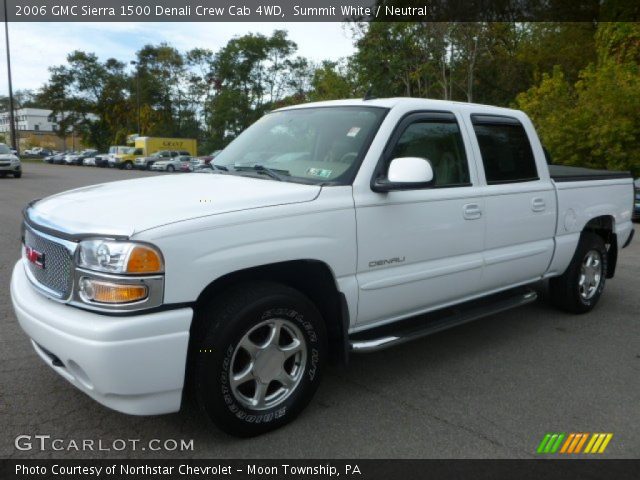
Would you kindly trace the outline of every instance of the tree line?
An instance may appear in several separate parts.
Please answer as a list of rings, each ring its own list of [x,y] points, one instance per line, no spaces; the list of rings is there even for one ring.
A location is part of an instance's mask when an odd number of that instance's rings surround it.
[[[640,23],[497,23],[479,22],[407,23],[345,23],[352,34],[355,50],[349,58],[315,63],[299,55],[297,46],[282,29],[268,35],[248,33],[234,38],[217,51],[199,47],[182,53],[169,44],[145,45],[129,63],[114,59],[100,60],[93,52],[72,51],[64,65],[51,67],[47,83],[36,92],[20,92],[22,106],[33,105],[51,109],[59,119],[58,135],[80,132],[86,142],[104,150],[110,144],[123,144],[128,134],[198,138],[204,152],[221,148],[268,111],[286,105],[319,100],[361,97],[368,92],[378,97],[407,96],[475,102],[523,109],[532,117],[555,163],[628,170],[640,175]]]

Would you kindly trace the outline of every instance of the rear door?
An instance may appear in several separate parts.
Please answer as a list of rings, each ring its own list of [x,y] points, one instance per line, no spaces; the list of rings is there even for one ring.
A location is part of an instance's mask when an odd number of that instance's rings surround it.
[[[477,153],[484,184],[482,188],[486,212],[486,225],[484,263],[482,282],[483,288],[488,291],[528,282],[540,278],[547,269],[553,255],[556,220],[556,197],[554,187],[549,177],[541,147],[530,122],[511,117],[498,115],[472,114],[469,118],[476,142]]]

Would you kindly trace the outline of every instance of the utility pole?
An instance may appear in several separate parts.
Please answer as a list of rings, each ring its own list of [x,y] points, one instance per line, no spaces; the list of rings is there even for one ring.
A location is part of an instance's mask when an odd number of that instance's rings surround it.
[[[136,66],[136,90],[137,112],[137,132],[138,136],[142,136],[141,125],[141,119],[140,114],[141,110],[140,105],[140,72],[139,63],[133,59],[130,64]]]
[[[8,28],[7,0],[4,1],[5,36],[6,44],[7,65],[8,79],[9,101],[10,136],[12,148],[18,150],[18,146],[16,140],[15,122],[14,113],[14,102],[12,86],[12,79],[10,59],[10,50]]]

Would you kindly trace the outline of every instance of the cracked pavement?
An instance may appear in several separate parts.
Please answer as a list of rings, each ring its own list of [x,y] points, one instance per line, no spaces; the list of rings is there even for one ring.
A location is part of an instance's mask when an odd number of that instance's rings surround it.
[[[605,293],[595,311],[578,317],[556,311],[542,299],[533,304],[472,323],[380,353],[353,356],[348,367],[330,366],[316,397],[298,419],[281,430],[256,438],[242,440],[227,436],[206,423],[195,408],[188,404],[181,413],[151,417],[132,417],[106,409],[80,392],[42,363],[14,318],[9,296],[9,276],[19,253],[21,210],[28,201],[75,187],[155,173],[25,163],[23,179],[0,178],[0,429],[0,458],[526,458],[533,458],[538,444],[546,432],[613,432],[605,458],[638,458],[640,445],[640,238],[621,253],[616,278],[607,282]],[[151,439],[193,440],[194,451],[153,451],[128,448],[122,451],[88,451],[18,450],[13,446],[16,435],[43,435],[80,442],[86,438],[110,446],[114,439],[140,439],[142,446]]]

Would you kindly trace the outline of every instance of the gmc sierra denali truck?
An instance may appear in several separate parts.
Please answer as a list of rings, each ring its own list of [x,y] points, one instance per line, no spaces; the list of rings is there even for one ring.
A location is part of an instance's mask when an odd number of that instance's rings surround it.
[[[32,202],[24,211],[23,254],[12,272],[11,295],[17,318],[42,360],[83,392],[110,408],[139,416],[179,411],[185,391],[221,429],[239,436],[255,435],[279,427],[294,418],[313,397],[328,358],[345,361],[351,352],[367,352],[388,347],[535,300],[531,284],[549,278],[551,299],[559,308],[578,314],[592,310],[602,294],[606,279],[614,276],[619,251],[632,241],[633,183],[628,173],[548,166],[544,150],[528,117],[520,111],[479,105],[418,99],[403,98],[322,102],[286,108],[269,113],[244,132],[215,159],[215,175],[162,176],[89,186]]]

